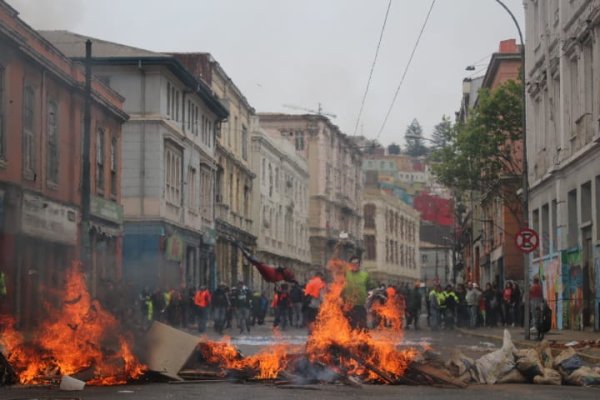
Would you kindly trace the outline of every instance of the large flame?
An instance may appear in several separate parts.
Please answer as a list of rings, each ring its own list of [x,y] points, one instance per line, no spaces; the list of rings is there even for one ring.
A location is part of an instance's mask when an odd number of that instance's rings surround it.
[[[72,375],[88,370],[91,377],[87,384],[110,385],[126,383],[128,379],[139,377],[144,371],[144,366],[138,362],[131,350],[130,340],[120,332],[119,323],[114,316],[104,310],[99,302],[91,298],[78,262],[74,262],[67,274],[66,284],[62,296],[62,305],[59,309],[46,304],[48,317],[37,330],[32,340],[25,340],[24,336],[15,329],[14,319],[4,316],[0,321],[2,332],[0,342],[7,351],[8,360],[18,374],[19,381],[24,384],[33,384],[45,382],[49,377],[60,375]]]
[[[402,327],[403,313],[402,299],[398,297],[389,300],[383,304],[374,307],[374,312],[388,323],[381,324],[370,332],[352,329],[344,312],[342,293],[344,287],[347,265],[343,260],[333,259],[327,264],[333,278],[326,293],[315,323],[312,327],[305,349],[305,354],[310,361],[322,363],[344,374],[362,377],[363,381],[391,383],[382,378],[382,374],[393,379],[401,377],[418,352],[413,349],[398,350],[397,345],[402,341],[403,335]],[[222,342],[204,342],[198,345],[205,361],[229,370],[240,370],[245,372],[245,376],[261,379],[274,379],[289,367],[293,347],[285,344],[279,344],[269,347],[259,354],[244,358],[227,338]]]

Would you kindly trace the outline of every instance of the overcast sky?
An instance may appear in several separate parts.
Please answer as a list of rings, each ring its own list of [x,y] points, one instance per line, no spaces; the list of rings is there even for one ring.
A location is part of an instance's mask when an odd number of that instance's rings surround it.
[[[324,112],[337,115],[333,120],[347,135],[353,133],[389,0],[60,0],[7,0],[29,24],[38,29],[66,29],[82,34],[155,51],[192,51],[211,52],[258,112],[299,112],[282,106],[289,105],[316,110],[321,102]],[[383,144],[400,143],[407,126],[415,117],[421,123],[427,137],[444,114],[453,117],[459,106],[462,79],[474,73],[465,70],[465,66],[487,61],[501,40],[518,37],[516,29],[509,15],[493,0],[437,0],[388,122],[379,139]],[[376,139],[432,0],[393,0],[379,54],[358,131],[369,138]],[[523,0],[505,0],[525,31],[523,20]],[[483,74],[486,65],[478,65],[479,75]]]

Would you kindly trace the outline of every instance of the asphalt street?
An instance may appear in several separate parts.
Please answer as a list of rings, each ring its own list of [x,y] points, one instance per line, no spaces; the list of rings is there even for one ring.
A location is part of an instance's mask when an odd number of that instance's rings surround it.
[[[248,399],[304,399],[308,398],[331,399],[370,399],[375,397],[379,400],[386,399],[416,399],[423,400],[436,398],[464,400],[469,399],[520,399],[524,398],[549,400],[558,399],[596,399],[600,397],[600,389],[565,386],[517,385],[472,385],[465,389],[452,389],[418,386],[365,385],[361,388],[354,388],[337,384],[308,385],[304,386],[277,386],[269,382],[240,383],[236,382],[206,382],[182,384],[162,383],[133,384],[111,387],[86,387],[83,391],[71,392],[64,392],[55,387],[42,388],[18,386],[0,387],[0,400],[31,399],[129,399],[133,400],[144,399],[196,399],[200,398],[241,400]],[[476,358],[499,347],[500,343],[494,343],[454,331],[431,332],[426,328],[420,331],[409,330],[404,333],[404,338],[397,343],[402,346],[420,347],[427,344],[444,358],[456,349],[470,356]],[[227,331],[231,341],[246,355],[253,354],[277,342],[286,342],[300,347],[307,340],[307,330],[294,328],[274,333],[270,325],[255,326],[250,333],[239,334],[235,328]],[[201,337],[212,340],[221,339],[213,332],[208,332]]]

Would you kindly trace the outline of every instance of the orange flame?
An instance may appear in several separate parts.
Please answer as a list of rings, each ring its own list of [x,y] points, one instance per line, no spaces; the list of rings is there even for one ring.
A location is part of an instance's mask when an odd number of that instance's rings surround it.
[[[376,312],[390,322],[391,330],[381,325],[373,335],[365,331],[352,329],[345,314],[342,296],[347,268],[347,263],[338,259],[332,259],[328,265],[333,277],[333,283],[329,286],[306,344],[305,352],[309,360],[323,363],[350,375],[361,376],[364,380],[372,382],[381,382],[381,377],[367,366],[373,366],[393,377],[400,377],[417,354],[415,349],[399,350],[396,346],[402,339],[402,329],[403,309],[400,297],[376,308]],[[289,366],[289,353],[291,346],[284,344],[273,345],[261,353],[249,357],[243,358],[227,338],[224,342],[204,342],[199,346],[205,360],[210,363],[220,365],[227,369],[245,370],[258,379],[272,379]]]
[[[42,383],[50,375],[71,375],[90,368],[93,377],[87,383],[99,385],[110,385],[126,383],[128,379],[139,377],[144,371],[144,366],[134,357],[128,340],[120,334],[119,324],[115,317],[105,310],[98,301],[92,299],[88,291],[78,262],[74,262],[67,274],[66,284],[62,295],[63,303],[61,308],[57,309],[45,304],[49,316],[36,333],[37,337],[31,341],[25,341],[23,337],[15,328],[13,319],[5,316],[0,343],[8,350],[8,360],[17,372],[20,382],[24,384]]]

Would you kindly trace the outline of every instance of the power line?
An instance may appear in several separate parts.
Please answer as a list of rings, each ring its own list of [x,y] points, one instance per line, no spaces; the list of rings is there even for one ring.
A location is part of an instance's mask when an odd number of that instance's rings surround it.
[[[418,36],[402,76],[399,84],[396,90],[392,101],[388,109],[381,127],[379,131],[375,140],[379,138],[384,129],[395,102],[397,98],[399,92],[402,86],[409,68],[414,56],[425,28],[429,19],[434,6],[437,0],[432,0],[432,2]]]
[[[356,122],[353,135],[356,135],[359,123],[362,113],[372,78],[381,43],[388,17],[392,2],[392,0],[389,0],[383,23],[380,34],[375,54],[370,71],[367,83]]]

